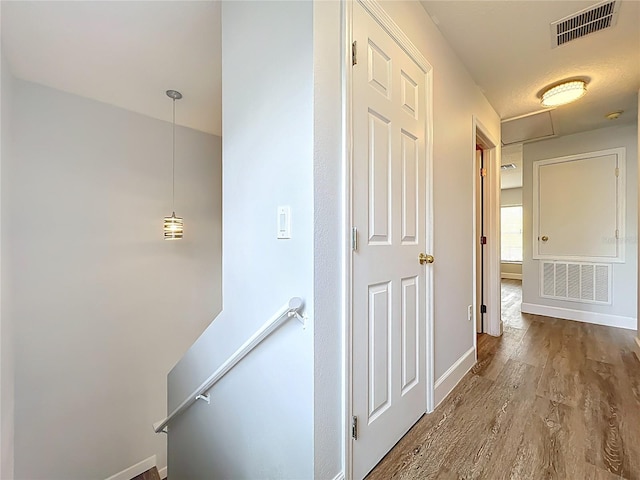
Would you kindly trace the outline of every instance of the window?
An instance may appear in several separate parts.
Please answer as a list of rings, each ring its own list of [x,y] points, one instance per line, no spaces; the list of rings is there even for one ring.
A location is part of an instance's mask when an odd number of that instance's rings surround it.
[[[522,228],[523,224],[522,215],[522,205],[514,206],[501,207],[501,260],[504,262],[523,262],[523,253]]]

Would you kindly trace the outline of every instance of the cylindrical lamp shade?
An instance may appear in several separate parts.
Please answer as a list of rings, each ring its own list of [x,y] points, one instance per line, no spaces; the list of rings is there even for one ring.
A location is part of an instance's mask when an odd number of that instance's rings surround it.
[[[175,212],[173,212],[171,217],[164,217],[164,240],[175,240],[183,238],[183,218],[175,216]]]

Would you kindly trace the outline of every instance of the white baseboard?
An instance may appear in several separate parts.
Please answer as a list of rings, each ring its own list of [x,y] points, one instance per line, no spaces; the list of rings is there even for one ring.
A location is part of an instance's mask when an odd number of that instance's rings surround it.
[[[504,279],[509,279],[522,280],[522,274],[515,273],[511,273],[501,272],[501,278]]]
[[[107,480],[130,480],[135,477],[143,473],[156,466],[156,456],[154,455],[108,478]]]
[[[435,383],[434,390],[435,403],[436,407],[444,400],[466,374],[476,363],[476,358],[475,347],[472,347],[455,362]]]
[[[167,477],[167,467],[165,466],[164,468],[160,469],[159,470],[159,475],[162,480],[166,479]]]
[[[522,313],[526,313],[571,320],[579,321],[587,323],[602,325],[635,330],[637,327],[637,322],[636,318],[578,310],[527,303],[522,303],[521,308]]]

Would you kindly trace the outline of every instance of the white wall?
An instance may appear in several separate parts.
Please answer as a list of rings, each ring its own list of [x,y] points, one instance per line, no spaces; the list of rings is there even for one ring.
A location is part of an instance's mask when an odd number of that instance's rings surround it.
[[[522,280],[522,263],[501,263],[501,278],[506,279],[517,279]]]
[[[14,86],[13,134],[15,154],[2,164],[2,227],[11,244],[3,244],[2,262],[10,268],[11,316],[15,323],[15,433],[15,474],[18,479],[80,480],[105,478],[155,454],[161,468],[166,461],[166,436],[154,434],[151,425],[166,413],[166,373],[221,308],[221,218],[220,138],[181,127],[176,130],[176,212],[185,218],[185,239],[177,243],[162,240],[162,217],[171,213],[171,124],[17,79]],[[159,91],[158,102],[166,102],[169,119],[172,103]]]
[[[474,345],[475,328],[468,320],[467,307],[473,303],[473,280],[475,273],[473,258],[473,226],[474,222],[473,199],[475,133],[471,124],[474,114],[499,144],[500,138],[499,118],[419,2],[401,1],[383,1],[382,6],[409,37],[434,68],[434,108],[433,113],[434,143],[434,231],[435,341],[435,379],[439,378]]]
[[[501,206],[509,206],[522,205],[522,188],[512,188],[510,189],[502,189],[501,192],[501,199],[500,197]]]
[[[300,432],[292,436],[288,427],[283,430],[285,444],[304,451],[304,455],[287,454],[287,458],[281,458],[281,450],[273,457],[273,448],[264,447],[262,439],[257,439],[258,447],[269,459],[257,458],[248,464],[243,458],[243,470],[231,460],[223,472],[218,464],[213,471],[222,474],[248,475],[261,465],[283,465],[275,475],[307,475],[311,467],[316,478],[332,478],[342,469],[343,418],[342,379],[342,254],[343,234],[342,201],[341,98],[341,6],[339,2],[313,2],[313,99],[304,97],[308,82],[311,65],[274,65],[274,82],[279,84],[288,74],[304,80],[287,85],[299,100],[297,106],[313,100],[313,156],[300,155],[294,169],[290,162],[295,158],[279,159],[280,154],[271,145],[263,157],[273,171],[266,178],[263,171],[258,177],[245,180],[255,192],[257,182],[261,196],[234,196],[225,200],[225,211],[232,220],[239,209],[260,208],[258,216],[264,217],[266,225],[252,227],[251,248],[263,250],[265,258],[280,250],[279,243],[288,248],[291,243],[308,252],[297,257],[298,267],[291,265],[286,275],[305,282],[306,259],[313,257],[313,302],[307,301],[307,311],[314,320],[313,331],[313,431],[312,443],[298,440],[308,432]],[[240,293],[228,294],[232,289],[249,290],[263,287],[249,282],[257,266],[244,264],[245,285],[225,286],[225,310],[170,375],[170,403],[177,403],[204,378],[251,333],[251,329],[231,317],[244,315],[231,313],[232,303]],[[170,440],[171,474],[188,475],[195,470],[212,472],[210,462],[216,462],[218,457],[209,450],[202,451],[187,438],[197,434],[216,448],[229,449],[226,444],[238,422],[238,416],[228,425],[219,417],[212,418],[188,412],[173,425]],[[294,216],[294,240],[285,242],[273,242],[277,190],[263,184],[262,180],[281,183],[280,177],[301,185],[294,177],[301,172],[306,176],[313,165],[313,244],[303,245],[310,237],[302,234],[299,216]],[[287,138],[292,124],[306,123],[308,113],[293,105],[287,116],[291,119],[274,125],[275,117],[260,119],[251,128],[264,129],[268,124],[268,131]],[[292,330],[280,341],[279,337],[285,332],[277,332],[263,352],[255,351],[256,363],[271,362],[276,369],[282,369],[280,355],[271,358],[266,348],[280,349],[288,342],[296,342],[298,326],[294,323],[285,327]],[[288,92],[267,84],[260,87],[254,100],[259,110],[268,110],[273,103],[289,104]],[[253,145],[247,159],[238,159],[234,153],[240,146],[230,144],[230,114],[225,122],[225,173],[227,162],[244,172],[256,148],[266,152],[261,145]],[[230,105],[224,109],[238,111],[234,115],[244,119],[253,106],[235,102],[235,88],[238,72],[225,67],[225,74],[235,78],[225,84],[225,97]],[[236,386],[244,380],[252,384],[257,365],[248,358],[228,377]],[[300,39],[285,37],[264,45],[258,56],[276,49],[291,50],[289,42],[298,43]],[[283,380],[271,379],[277,390],[302,392],[301,387],[310,380],[293,377],[284,387],[276,386]],[[286,4],[272,3],[270,8],[281,12],[285,21],[293,16],[306,17],[309,13],[297,7],[289,12]],[[220,384],[215,390],[218,415],[226,416],[228,412],[239,410],[234,404],[228,411],[219,402],[226,394]],[[259,393],[251,395],[242,387],[243,396],[267,398],[267,406],[279,402],[277,393],[267,393],[259,386]],[[225,249],[225,263],[246,263],[240,250]],[[266,307],[261,311],[257,309],[255,318],[245,318],[244,322],[255,328],[270,313]],[[292,414],[278,413],[267,422],[281,425],[290,423]],[[229,167],[230,174],[224,177],[234,189],[238,175],[234,167]],[[278,298],[282,303],[288,295],[301,293],[285,285]],[[235,29],[226,15],[224,25],[228,28],[226,45],[231,45],[230,36]],[[273,29],[266,24],[256,27],[257,18],[250,23],[251,31],[259,33],[262,28]],[[306,55],[308,37],[306,31],[298,55]],[[242,450],[256,447],[244,438],[239,438]],[[224,53],[233,62],[233,55],[256,55],[245,51]],[[278,22],[265,12],[259,14],[265,22]],[[279,256],[287,264],[296,259],[280,252]],[[301,208],[310,199],[294,195]],[[241,28],[236,34],[239,42],[248,34]],[[200,422],[216,425],[215,432],[209,427],[198,428]],[[300,27],[302,32],[309,27],[305,18]],[[236,88],[254,90],[256,86],[247,87],[244,83]],[[313,446],[313,458],[308,457],[307,449]],[[241,122],[239,135],[245,132],[246,125]],[[180,458],[186,458],[190,464],[182,466]],[[249,406],[242,414],[255,410],[255,406]],[[256,414],[263,415],[265,407],[259,407]],[[302,422],[303,428],[310,428],[305,417]],[[314,164],[299,165],[305,158]],[[235,232],[227,241],[237,242]],[[248,424],[256,424],[250,415],[246,420]],[[227,260],[234,250],[238,258]],[[278,267],[274,265],[271,272],[277,274]],[[256,82],[249,75],[246,82]],[[301,129],[297,135],[310,133]],[[246,366],[246,374],[238,371]],[[274,301],[270,308],[278,308]],[[217,338],[223,338],[223,346]]]
[[[13,331],[11,318],[9,315],[11,298],[8,281],[9,273],[6,262],[0,262],[0,355],[0,478],[8,480],[13,479],[14,463],[14,372]],[[4,192],[7,180],[4,171],[11,155],[11,118],[13,82],[13,78],[3,55],[1,55],[0,106],[1,111],[0,116],[1,143],[0,162],[0,191]],[[9,244],[6,237],[8,233],[7,228],[0,228],[0,258],[5,258],[5,252]],[[0,199],[0,224],[4,214],[5,204]]]
[[[341,103],[342,59],[339,53],[343,47],[341,35],[341,15],[342,5],[338,2],[315,1],[313,14],[314,46],[314,306],[314,466],[315,479],[333,479],[342,469],[342,446],[344,434],[344,424],[342,388],[343,384],[343,304],[342,259],[345,242],[343,210],[344,185],[341,141],[342,133],[342,107]]]
[[[512,164],[516,166],[516,169],[501,170],[500,175],[501,187],[503,191],[520,188],[522,187],[522,168],[523,144],[510,144],[501,148],[501,165],[507,165]]]
[[[294,478],[312,478],[314,474],[314,359],[314,283],[313,82],[313,6],[311,2],[226,2],[222,4],[223,158],[223,212],[224,224],[223,277],[224,309],[169,375],[169,407],[176,406],[292,296],[303,297],[311,323],[305,331],[295,319],[286,323],[248,356],[211,391],[211,406],[199,401],[169,425],[169,478]],[[292,239],[277,240],[277,206],[292,206]]]
[[[617,321],[635,324],[637,308],[637,239],[638,186],[635,180],[638,174],[638,150],[637,129],[636,124],[610,127],[528,144],[524,146],[523,197],[524,236],[523,289],[523,303],[568,309],[620,317]],[[533,191],[533,161],[608,149],[617,147],[626,147],[626,207],[625,262],[620,264],[613,264],[613,305],[597,305],[563,301],[539,297],[539,261],[532,259],[533,248],[532,225]]]

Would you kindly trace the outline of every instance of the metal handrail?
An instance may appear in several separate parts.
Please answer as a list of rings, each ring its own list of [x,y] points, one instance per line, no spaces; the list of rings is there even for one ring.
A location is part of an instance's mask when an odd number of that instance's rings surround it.
[[[302,298],[294,297],[273,316],[268,320],[242,345],[209,377],[195,390],[188,396],[164,419],[153,424],[155,433],[166,432],[167,427],[171,420],[180,414],[198,400],[202,399],[209,402],[209,397],[206,393],[233,368],[238,363],[268,336],[290,318],[295,317],[304,325],[305,320],[301,313],[304,304]]]

